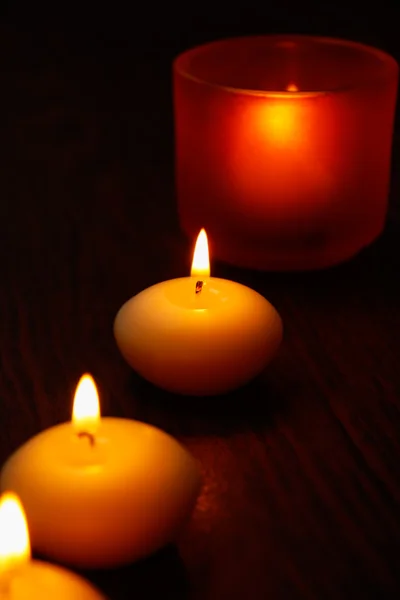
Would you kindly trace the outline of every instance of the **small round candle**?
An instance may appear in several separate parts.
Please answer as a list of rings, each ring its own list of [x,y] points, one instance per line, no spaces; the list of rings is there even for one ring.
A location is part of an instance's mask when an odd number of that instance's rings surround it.
[[[247,287],[231,281],[210,277],[208,247],[206,233],[202,229],[197,240],[190,277],[169,280],[153,286],[136,295],[123,305],[116,317],[114,327],[115,338],[122,354],[130,365],[143,377],[154,384],[174,393],[201,396],[223,394],[243,385],[262,371],[275,353],[282,339],[282,321],[276,310],[264,297]]]
[[[85,580],[66,570],[41,561],[31,560],[29,533],[23,508],[18,497],[12,493],[7,492],[0,499],[0,598],[7,600],[48,600],[52,599],[63,600],[105,600],[104,596]]]
[[[104,568],[128,563],[153,552],[175,539],[176,534],[189,516],[198,495],[200,483],[199,471],[194,459],[174,438],[154,427],[137,421],[115,418],[100,418],[98,395],[93,379],[86,374],[78,385],[74,402],[73,421],[50,428],[31,439],[12,455],[3,467],[0,484],[2,490],[11,490],[18,494],[24,505],[31,533],[33,547],[42,554],[53,558],[60,562],[86,568]]]

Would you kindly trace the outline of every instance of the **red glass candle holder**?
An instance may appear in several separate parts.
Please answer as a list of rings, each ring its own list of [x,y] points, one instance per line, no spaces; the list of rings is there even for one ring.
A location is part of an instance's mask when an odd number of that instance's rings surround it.
[[[194,238],[202,227],[206,228],[212,243],[214,256],[229,263],[252,268],[290,270],[322,268],[348,259],[377,237],[383,229],[387,206],[393,126],[397,89],[398,65],[392,57],[382,51],[354,42],[304,36],[268,36],[236,38],[214,42],[182,53],[174,62],[174,88],[177,192],[180,221],[185,232]]]

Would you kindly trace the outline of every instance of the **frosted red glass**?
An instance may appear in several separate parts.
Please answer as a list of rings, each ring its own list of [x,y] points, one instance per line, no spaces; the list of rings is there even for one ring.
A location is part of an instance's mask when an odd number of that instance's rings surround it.
[[[230,263],[251,268],[289,270],[323,268],[349,258],[377,237],[383,229],[387,207],[393,126],[397,89],[398,65],[392,57],[377,49],[353,42],[304,36],[268,36],[236,38],[214,42],[182,53],[174,62],[174,87],[177,197],[180,220],[184,231],[194,240],[200,228],[205,227],[211,241],[213,256]]]

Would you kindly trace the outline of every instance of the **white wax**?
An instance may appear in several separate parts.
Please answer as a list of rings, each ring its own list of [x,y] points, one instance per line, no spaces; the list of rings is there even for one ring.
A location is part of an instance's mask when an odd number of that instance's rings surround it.
[[[206,278],[201,292],[196,294],[196,281],[201,277],[187,277],[167,281],[153,286],[136,295],[123,305],[116,317],[114,327],[115,338],[122,354],[133,369],[146,379],[158,386],[174,393],[203,396],[225,393],[243,385],[261,372],[275,353],[282,339],[282,321],[275,308],[261,295],[249,288],[238,283],[218,278]]]

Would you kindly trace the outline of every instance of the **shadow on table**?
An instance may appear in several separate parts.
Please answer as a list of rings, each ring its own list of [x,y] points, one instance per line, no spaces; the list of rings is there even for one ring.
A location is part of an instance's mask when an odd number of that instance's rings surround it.
[[[168,546],[150,557],[125,567],[111,570],[85,571],[79,573],[94,584],[106,595],[109,600],[126,600],[130,599],[141,600],[152,598],[163,598],[177,600],[183,600],[189,597],[189,587],[184,565],[175,546]]]
[[[224,436],[250,429],[254,431],[267,429],[272,426],[277,415],[285,411],[290,393],[282,394],[282,385],[279,391],[276,382],[286,376],[287,386],[296,385],[295,380],[291,381],[291,372],[285,374],[286,353],[284,348],[273,361],[273,368],[268,368],[256,379],[244,387],[225,395],[205,397],[181,396],[166,392],[157,388],[132,372],[130,377],[128,393],[136,399],[132,406],[132,414],[126,416],[151,423],[176,435],[190,436],[205,435],[219,435]]]

